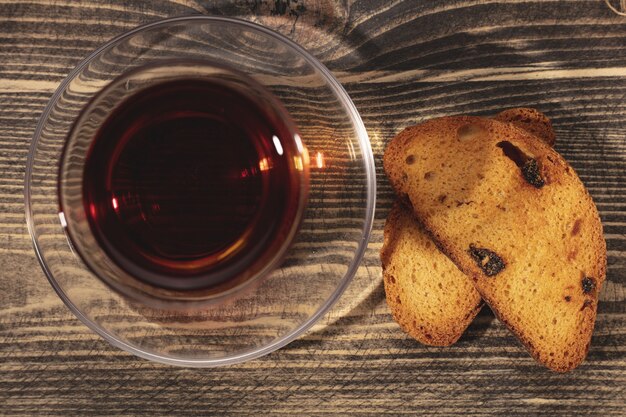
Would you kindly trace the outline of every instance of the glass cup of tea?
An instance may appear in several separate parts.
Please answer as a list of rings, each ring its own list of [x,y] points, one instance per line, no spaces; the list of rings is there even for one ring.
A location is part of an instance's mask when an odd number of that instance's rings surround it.
[[[28,226],[42,267],[55,290],[77,317],[111,343],[141,357],[171,364],[190,366],[212,366],[245,361],[276,350],[307,330],[339,297],[355,273],[366,247],[372,223],[375,199],[375,173],[369,139],[353,102],[327,69],[301,47],[281,35],[257,24],[235,19],[197,16],[171,19],[143,26],[110,41],[85,59],[58,88],[40,119],[29,156],[25,188]]]

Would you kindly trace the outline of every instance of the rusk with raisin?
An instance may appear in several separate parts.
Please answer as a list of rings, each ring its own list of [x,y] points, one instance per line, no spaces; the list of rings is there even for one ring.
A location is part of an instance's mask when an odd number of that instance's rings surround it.
[[[387,302],[394,318],[404,331],[420,342],[428,345],[447,346],[456,342],[479,311],[483,304],[482,298],[473,285],[470,278],[460,271],[452,261],[436,247],[428,234],[418,222],[410,209],[396,201],[387,218],[384,231],[384,241],[381,251],[384,284]],[[539,132],[541,140],[548,141],[553,145],[555,136],[550,123],[546,116],[534,109],[519,108],[507,110],[501,113],[497,117],[504,115],[509,119],[523,118],[524,123],[517,126],[531,132]]]
[[[398,195],[410,202],[414,213],[442,249],[462,271],[473,279],[476,288],[495,313],[519,338],[539,362],[556,371],[568,371],[580,364],[587,353],[595,320],[598,294],[605,277],[606,263],[606,247],[597,210],[585,188],[569,164],[556,152],[530,134],[507,123],[477,117],[461,116],[436,119],[406,129],[390,142],[384,156],[384,169]]]

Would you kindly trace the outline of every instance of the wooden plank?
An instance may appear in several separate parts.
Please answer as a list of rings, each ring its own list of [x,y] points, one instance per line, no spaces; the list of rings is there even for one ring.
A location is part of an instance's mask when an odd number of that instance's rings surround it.
[[[500,2],[460,1],[433,2],[358,0],[335,2],[329,0],[143,1],[1,1],[0,9],[0,277],[0,415],[14,416],[121,415],[382,415],[586,415],[623,416],[626,405],[626,43],[626,19],[613,14],[601,1],[520,1]],[[370,244],[358,273],[340,301],[304,337],[261,359],[231,367],[205,370],[173,368],[136,358],[106,343],[75,318],[52,290],[38,264],[25,225],[22,184],[29,145],[37,121],[54,89],[81,58],[110,38],[140,24],[189,12],[243,17],[268,25],[305,46],[335,73],[354,100],[368,129],[377,165],[379,187],[376,217]],[[535,106],[551,117],[558,136],[557,148],[579,173],[597,203],[604,225],[609,252],[607,281],[601,294],[596,327],[587,361],[574,372],[562,376],[540,368],[487,309],[483,310],[457,344],[446,349],[423,346],[406,336],[392,320],[384,300],[378,254],[382,240],[382,227],[394,195],[380,168],[385,144],[402,128],[427,118],[460,113],[491,115],[506,107]],[[349,199],[362,192],[327,177],[327,189]],[[353,226],[339,198],[333,207],[338,216],[334,233]],[[55,182],[43,182],[46,191],[54,192]]]

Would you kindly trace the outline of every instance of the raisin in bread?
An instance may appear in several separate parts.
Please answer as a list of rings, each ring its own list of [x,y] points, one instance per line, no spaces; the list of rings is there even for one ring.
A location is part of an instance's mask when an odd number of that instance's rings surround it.
[[[462,271],[473,279],[476,288],[495,313],[517,336],[539,362],[556,371],[568,371],[580,364],[587,353],[595,320],[598,294],[605,277],[606,263],[606,247],[597,210],[584,186],[572,168],[557,152],[531,134],[508,123],[475,117],[461,116],[436,119],[404,130],[389,143],[384,156],[384,169],[398,195],[410,203],[414,213],[442,249]]]

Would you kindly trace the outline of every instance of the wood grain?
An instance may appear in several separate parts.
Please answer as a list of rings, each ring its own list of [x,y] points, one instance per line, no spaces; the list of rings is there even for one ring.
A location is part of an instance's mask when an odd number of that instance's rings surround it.
[[[602,1],[516,1],[506,2],[456,1],[436,2],[356,0],[337,2],[328,0],[102,1],[0,1],[0,304],[0,415],[15,416],[49,415],[347,415],[416,414],[439,415],[626,415],[626,81],[626,19],[611,12]],[[337,305],[306,336],[259,360],[226,368],[199,370],[174,368],[138,359],[107,344],[83,325],[65,307],[47,283],[33,252],[24,219],[23,180],[28,149],[37,119],[60,81],[85,55],[110,38],[140,24],[166,17],[194,13],[240,16],[266,24],[304,45],[337,75],[353,99],[368,128],[376,161],[379,186],[376,220],[369,248],[355,279]],[[604,225],[609,254],[607,281],[600,296],[599,313],[589,356],[580,368],[566,375],[555,374],[536,365],[519,344],[488,311],[482,311],[456,346],[449,348],[425,347],[405,336],[391,318],[384,300],[378,254],[382,240],[382,226],[394,196],[381,170],[384,145],[402,128],[427,118],[460,113],[488,115],[508,107],[535,106],[552,119],[558,138],[557,149],[575,168],[597,203]]]

